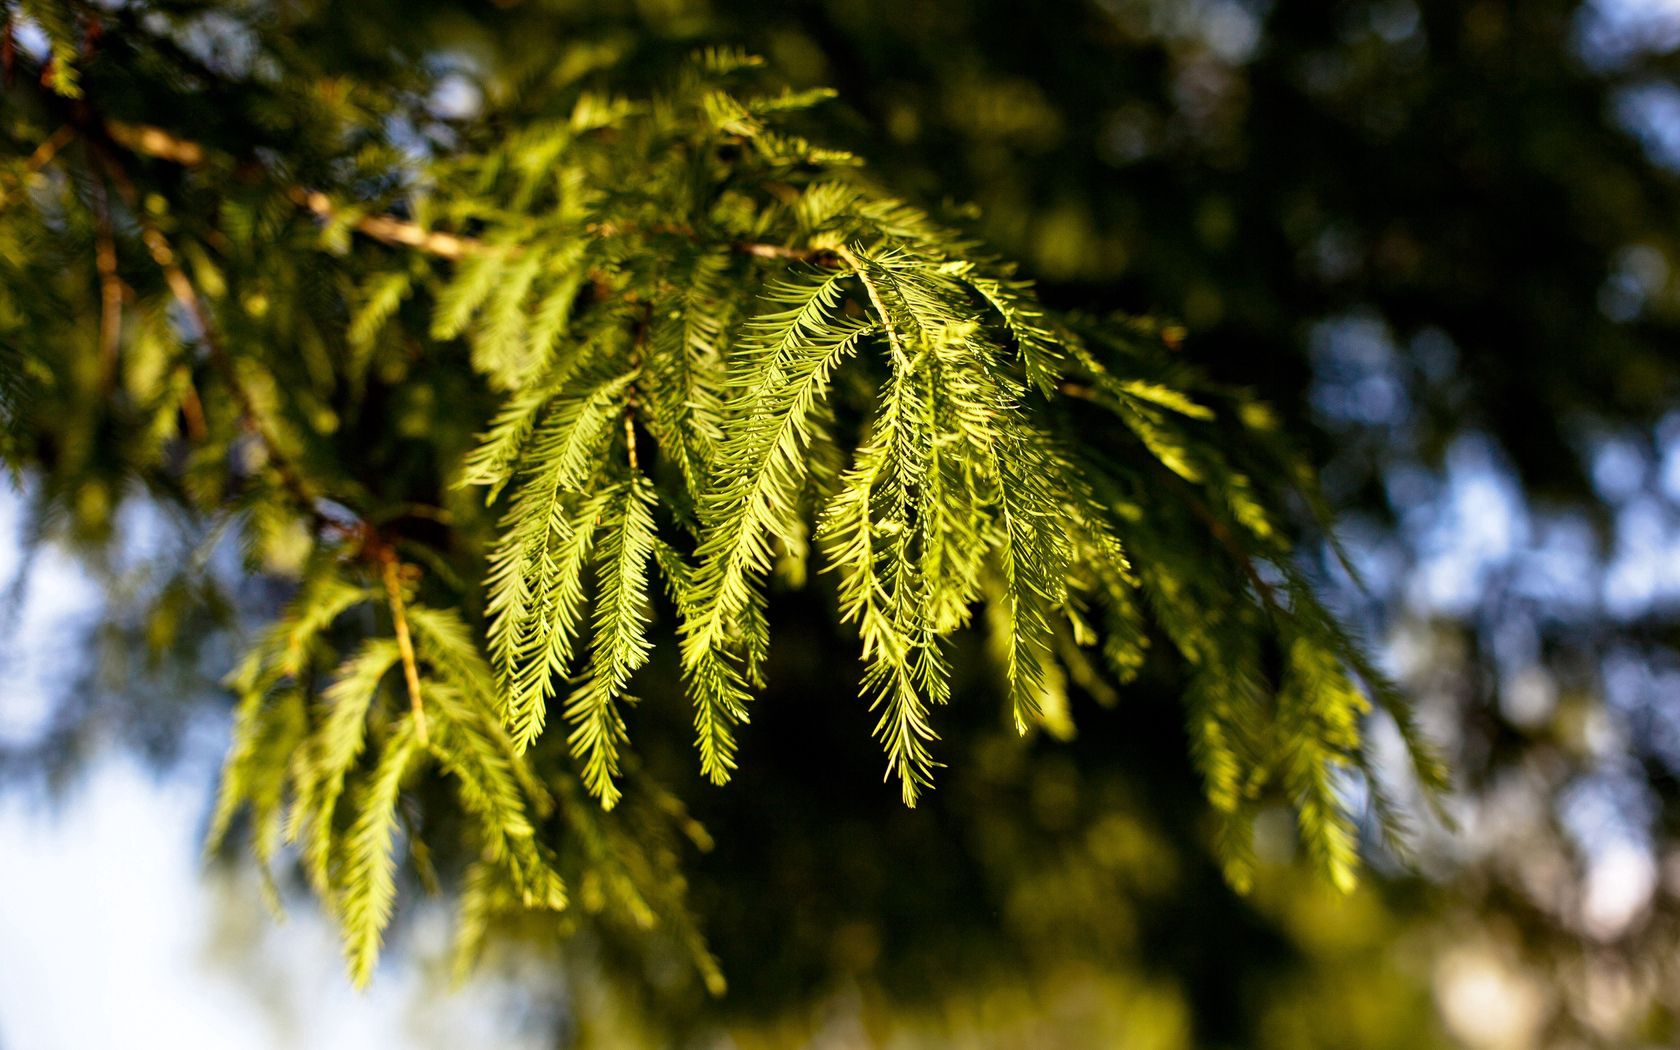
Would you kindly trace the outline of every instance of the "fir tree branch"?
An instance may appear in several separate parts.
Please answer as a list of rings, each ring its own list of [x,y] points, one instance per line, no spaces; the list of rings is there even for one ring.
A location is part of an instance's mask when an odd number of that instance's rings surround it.
[[[96,145],[94,154],[142,227],[142,240],[163,274],[173,297],[193,320],[213,362],[234,394],[246,424],[263,444],[270,463],[293,501],[318,526],[341,528],[341,524],[326,517],[307,481],[264,424],[254,399],[239,378],[233,362],[222,345],[209,310],[181,266],[170,243],[155,224],[146,219],[138,204],[138,193],[121,168]],[[404,568],[394,549],[368,521],[358,518],[353,531],[361,533],[361,551],[381,568],[412,711],[412,727],[421,748],[429,743],[418,664],[408,625],[400,578]]]
[[[1246,877],[1256,791],[1278,782],[1301,810],[1303,836],[1331,877],[1346,885],[1357,850],[1339,776],[1366,758],[1346,639],[1306,623],[1324,611],[1291,578],[1270,475],[1233,470],[1199,406],[1175,370],[1098,324],[1058,320],[1010,267],[849,171],[854,160],[786,133],[775,117],[814,95],[736,96],[702,71],[649,103],[577,92],[571,117],[512,125],[495,141],[468,135],[450,156],[399,161],[391,179],[363,178],[391,144],[383,105],[298,119],[298,136],[252,145],[104,119],[90,102],[42,101],[69,120],[27,162],[46,164],[79,135],[69,179],[35,180],[21,230],[49,242],[66,228],[98,253],[65,281],[84,314],[98,301],[105,396],[163,405],[153,430],[168,438],[177,391],[139,373],[139,337],[157,335],[171,380],[202,367],[224,379],[232,400],[207,426],[189,387],[179,399],[190,432],[253,438],[251,534],[313,526],[316,556],[294,601],[236,678],[242,706],[218,833],[235,806],[250,806],[259,857],[273,852],[275,817],[289,790],[311,880],[340,902],[358,977],[370,970],[395,890],[395,840],[404,778],[425,751],[458,786],[475,868],[476,918],[565,902],[543,824],[555,791],[589,891],[650,924],[662,911],[632,880],[601,806],[645,804],[624,717],[655,643],[655,573],[669,592],[703,777],[728,780],[753,695],[768,686],[774,584],[802,585],[816,556],[839,577],[840,619],[859,631],[863,697],[906,805],[932,784],[937,713],[952,697],[958,635],[981,610],[1018,730],[1069,731],[1068,679],[1095,690],[1074,647],[1101,644],[1120,682],[1135,674],[1156,627],[1198,671],[1185,707],[1233,883]],[[383,387],[505,397],[457,478],[504,502],[495,531],[469,516],[414,553],[472,619],[421,604],[381,513],[347,519],[329,499],[328,425],[378,426]],[[122,330],[127,210],[168,292],[149,296]],[[424,448],[440,453],[379,487],[399,499],[448,480],[446,425]],[[316,223],[334,250],[329,281],[297,281]],[[576,776],[557,747],[536,745],[560,689]],[[1259,655],[1300,634],[1285,684],[1266,680]],[[272,402],[258,379],[305,377],[284,355],[313,353],[307,380]],[[349,603],[387,606],[370,638],[366,622],[333,624]],[[487,553],[484,608],[460,579]],[[432,426],[457,420],[446,403],[404,413]],[[230,202],[206,193],[224,175],[246,183]],[[317,718],[314,667],[336,667]],[[266,255],[276,229],[300,257]],[[335,575],[340,557],[359,559],[354,584]],[[363,186],[424,186],[406,199]],[[383,441],[359,469],[392,462]],[[1280,610],[1266,575],[1290,581]],[[230,498],[218,476],[201,502]],[[401,666],[408,709],[389,678]],[[219,255],[199,269],[201,244]]]

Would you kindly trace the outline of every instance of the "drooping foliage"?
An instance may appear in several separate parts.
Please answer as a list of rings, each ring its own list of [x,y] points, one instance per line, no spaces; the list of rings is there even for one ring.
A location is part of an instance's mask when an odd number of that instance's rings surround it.
[[[768,678],[779,590],[807,586],[829,595],[895,788],[908,806],[938,783],[941,708],[952,701],[956,641],[984,636],[1000,712],[1022,734],[1071,732],[1074,694],[1120,706],[1148,647],[1166,644],[1190,670],[1185,716],[1230,882],[1248,883],[1255,813],[1279,798],[1293,807],[1306,851],[1335,885],[1351,886],[1357,862],[1356,787],[1391,831],[1399,822],[1362,731],[1374,702],[1399,724],[1422,783],[1438,789],[1442,776],[1397,695],[1293,567],[1290,536],[1313,509],[1312,476],[1262,405],[1183,366],[1170,324],[1049,311],[1011,267],[875,183],[861,158],[817,144],[827,93],[779,90],[758,59],[719,49],[694,55],[654,95],[615,95],[610,68],[551,69],[503,101],[498,133],[481,141],[434,128],[420,150],[399,148],[415,104],[399,83],[382,92],[276,74],[297,57],[275,45],[237,78],[249,142],[188,99],[211,73],[153,22],[72,4],[6,6],[7,27],[44,33],[6,115],[0,246],[6,452],[52,498],[120,500],[137,479],[162,499],[237,527],[251,568],[296,588],[228,681],[239,702],[213,839],[243,813],[265,866],[287,847],[343,925],[352,975],[367,980],[398,893],[401,854],[426,878],[429,837],[464,842],[463,944],[477,944],[493,915],[577,907],[676,937],[715,987],[720,979],[684,914],[677,837],[704,838],[638,764],[632,708],[663,647],[675,657],[700,775],[721,786],[750,755],[750,716]],[[453,398],[452,433],[412,431],[415,397]],[[434,482],[419,492],[392,490],[393,458]],[[93,387],[93,415],[44,427]],[[370,455],[368,429],[401,435],[406,447]]]

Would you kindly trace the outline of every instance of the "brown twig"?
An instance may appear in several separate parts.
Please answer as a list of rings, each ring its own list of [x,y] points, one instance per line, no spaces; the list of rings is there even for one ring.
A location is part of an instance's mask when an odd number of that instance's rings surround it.
[[[41,170],[66,146],[75,138],[75,128],[69,124],[64,124],[57,129],[33,151],[25,163],[25,174],[32,174]]]
[[[24,161],[22,176],[18,181],[20,186],[25,186],[30,176],[40,171],[56,157],[58,153],[74,139],[76,131],[72,124],[66,123],[58,128],[46,139],[39,144]],[[0,206],[8,205],[8,194],[0,186]]]
[[[1201,497],[1183,479],[1158,461],[1154,461],[1162,474],[1180,489],[1186,504],[1244,572],[1264,604],[1275,613],[1282,611],[1273,589],[1258,572],[1254,559],[1232,532],[1225,522],[1218,517]]]
[[[388,245],[412,247],[454,261],[484,248],[483,243],[471,237],[427,230],[417,224],[386,215],[371,215],[357,218],[351,224],[353,230]],[[191,168],[203,165],[210,158],[207,150],[198,143],[152,125],[108,121],[103,125],[111,139],[132,152]],[[294,186],[286,192],[291,201],[324,221],[333,221],[340,211],[325,193]]]
[[[1215,515],[1204,501],[1196,493],[1186,490],[1185,495],[1186,501],[1195,515],[1202,520],[1212,534],[1216,538],[1243,570],[1266,606],[1275,612],[1282,611],[1272,587],[1261,577],[1252,557],[1232,533],[1228,526]]]
[[[732,241],[729,246],[731,250],[737,253],[759,258],[798,261],[820,264],[825,260],[842,257],[839,250],[827,248],[807,248],[789,247],[759,242],[739,241]]]
[[[205,163],[208,158],[206,150],[196,142],[181,138],[155,126],[106,121],[104,126],[112,140],[133,152],[172,162],[185,167],[195,167]]]
[[[95,261],[101,288],[100,349],[100,388],[108,392],[115,383],[120,345],[123,290],[118,273],[118,262],[106,192],[97,182],[94,197],[95,208],[96,240]]]
[[[484,241],[469,236],[429,230],[416,223],[389,214],[358,216],[349,225],[356,232],[386,245],[410,247],[452,261],[492,248]],[[106,125],[110,138],[133,152],[188,167],[200,166],[209,159],[205,147],[155,126],[110,122]],[[828,248],[804,248],[741,240],[728,242],[731,251],[756,258],[816,262],[842,254]],[[586,232],[599,237],[667,235],[697,239],[697,233],[689,226],[673,223],[633,225],[608,221],[586,225]],[[295,186],[286,192],[289,199],[324,222],[334,221],[342,212],[326,193]]]
[[[417,224],[385,215],[373,215],[356,218],[350,225],[353,230],[387,245],[412,247],[433,255],[453,261],[483,250],[486,246],[477,239],[448,233],[426,230]],[[288,198],[324,221],[333,221],[339,213],[326,194],[301,188],[288,190]]]
[[[181,398],[181,411],[188,437],[195,442],[203,442],[208,436],[208,427],[202,403],[188,369],[182,364],[181,369],[185,386]]]
[[[424,711],[417,659],[408,624],[401,586],[401,564],[391,546],[380,539],[377,546],[368,552],[382,563],[382,573],[418,739],[423,746],[428,743],[427,723]]]
[[[239,378],[235,364],[222,345],[210,313],[177,260],[170,244],[154,224],[144,223],[142,229],[142,239],[163,273],[172,295],[192,319],[213,365],[223,377],[238,404],[246,426],[256,435],[282,485],[300,507],[318,517],[317,498],[302,475],[267,427],[250,392]]]
[[[635,416],[633,405],[627,401],[623,415],[623,424],[628,453],[628,464],[633,475],[639,473],[639,467],[636,435],[634,422]]]
[[[639,464],[635,422],[636,409],[639,402],[638,392],[634,380],[627,386],[623,414],[623,425],[627,449],[628,465],[633,476],[639,473]],[[639,371],[642,366],[642,355],[652,320],[652,308],[650,304],[643,303],[632,340],[631,363],[633,368]]]

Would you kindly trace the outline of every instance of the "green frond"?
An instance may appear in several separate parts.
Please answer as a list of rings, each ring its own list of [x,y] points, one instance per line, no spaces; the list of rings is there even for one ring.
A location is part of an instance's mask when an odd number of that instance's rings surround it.
[[[470,321],[492,293],[508,269],[509,257],[504,251],[486,251],[467,256],[438,296],[431,328],[432,338],[442,340],[454,339],[467,330]]]
[[[765,300],[783,308],[757,315],[745,327],[742,365],[731,375],[730,387],[740,393],[725,441],[719,446],[711,488],[699,507],[705,532],[696,552],[699,565],[693,576],[694,614],[682,622],[682,659],[695,696],[703,768],[713,780],[725,780],[732,765],[733,739],[727,727],[744,715],[746,695],[741,676],[724,653],[745,643],[748,649],[741,657],[750,665],[758,659],[747,620],[760,582],[773,563],[773,540],[795,534],[799,492],[808,471],[805,453],[812,437],[811,419],[836,367],[878,328],[873,323],[846,319],[837,313],[844,273],[813,272],[766,284]]]
[[[1193,758],[1204,782],[1206,793],[1216,812],[1234,818],[1250,803],[1256,786],[1255,771],[1264,768],[1264,758],[1259,749],[1259,728],[1264,719],[1266,690],[1251,657],[1234,653],[1225,661],[1199,668],[1192,677],[1185,697]]]
[[[728,251],[691,252],[673,274],[678,288],[671,301],[654,306],[650,320],[649,352],[645,365],[646,412],[642,416],[661,449],[675,461],[682,474],[691,501],[698,499],[722,433],[725,354],[735,307],[726,280],[731,261]]]
[[[732,664],[723,650],[708,648],[684,657],[684,671],[695,712],[694,721],[702,775],[715,784],[725,783],[735,768],[736,741],[733,728],[748,721],[748,706],[751,696],[742,672]]]
[[[208,837],[210,849],[220,844],[240,807],[249,804],[253,819],[252,849],[265,867],[284,839],[295,839],[298,813],[296,800],[289,815],[285,808],[287,790],[293,787],[293,766],[301,770],[297,779],[311,789],[318,783],[312,762],[297,757],[316,752],[320,733],[311,736],[304,691],[311,654],[321,635],[348,609],[369,599],[370,590],[341,578],[330,559],[318,558],[310,564],[303,585],[278,619],[248,652],[228,682],[242,697],[235,713],[231,747],[225,761]]]
[[[407,619],[414,633],[421,659],[431,667],[434,674],[456,685],[465,694],[483,702],[486,710],[494,711],[497,687],[493,672],[480,650],[473,631],[456,610],[433,608],[417,602],[407,605]]]
[[[1168,423],[1160,411],[1135,399],[1119,399],[1114,404],[1116,415],[1154,457],[1175,474],[1193,484],[1201,484],[1205,474],[1195,447]]]
[[[1360,720],[1370,709],[1369,702],[1347,677],[1337,657],[1303,636],[1290,646],[1287,673],[1278,696],[1278,724],[1284,740],[1280,779],[1296,808],[1299,828],[1308,852],[1317,867],[1344,893],[1352,890],[1357,880],[1357,832],[1344,797],[1345,782],[1360,744]]]
[[[451,965],[451,979],[456,988],[466,982],[478,963],[493,920],[500,913],[516,903],[499,878],[495,867],[482,859],[469,865],[461,883]]]
[[[1196,402],[1183,392],[1159,383],[1128,379],[1114,381],[1113,388],[1129,398],[1150,403],[1194,419],[1206,421],[1215,418],[1212,410]]]
[[[371,345],[410,294],[413,283],[412,275],[407,270],[393,270],[374,275],[361,289],[359,305],[352,316],[346,332],[347,339],[352,347],[365,348]]]
[[[1001,539],[997,549],[997,566],[1003,584],[1002,609],[1007,627],[1004,648],[1009,699],[1017,731],[1023,733],[1040,717],[1052,653],[1053,617],[1065,598],[1070,553],[1062,523],[1065,494],[1055,490],[1063,467],[1044,451],[1048,441],[1017,423],[1003,428],[993,464]]]
[[[627,738],[617,702],[625,698],[631,676],[645,663],[653,645],[645,637],[649,619],[649,565],[655,538],[653,485],[639,475],[623,486],[620,497],[607,513],[609,521],[598,547],[598,580],[591,662],[585,678],[568,702],[565,715],[573,727],[569,738],[574,754],[583,762],[585,786],[609,809],[618,802],[619,745]]]
[[[516,389],[532,365],[527,355],[527,330],[529,326],[526,304],[533,286],[544,269],[545,259],[541,253],[528,252],[508,266],[485,298],[482,321],[473,330],[473,364],[501,387]]]
[[[549,406],[556,393],[555,384],[543,384],[521,391],[509,398],[479,438],[479,443],[463,461],[459,484],[465,486],[478,485],[486,487],[486,503],[493,503],[513,477],[521,456],[540,417]]]
[[[538,481],[560,492],[580,491],[598,472],[603,445],[616,434],[614,427],[622,419],[626,390],[639,378],[636,370],[603,379],[573,394],[560,398],[531,436],[523,469]]]
[[[302,838],[304,867],[317,887],[327,887],[335,814],[347,780],[364,747],[368,716],[384,678],[400,659],[395,639],[370,639],[339,667],[323,696],[325,715],[298,759],[294,800],[287,824],[287,839],[296,843]]]
[[[555,680],[569,673],[585,597],[584,578],[600,521],[614,493],[609,489],[586,498],[564,490],[554,479],[556,467],[543,485],[529,485],[519,491],[504,521],[505,540],[490,556],[489,599],[486,608],[490,652],[504,683],[504,716],[522,751],[542,733],[548,700],[556,693]]]
[[[344,579],[329,557],[317,557],[306,569],[305,576],[297,593],[255,646],[248,650],[245,658],[228,680],[229,686],[242,694],[285,678],[298,679],[303,673],[316,639],[351,608],[372,598],[375,594],[370,588]]]
[[[419,603],[408,605],[407,616],[414,633],[420,659],[431,677],[449,687],[445,702],[459,701],[454,710],[471,713],[472,720],[497,748],[513,753],[515,749],[502,724],[500,688],[493,671],[480,650],[470,627],[454,609],[435,609]],[[549,792],[526,759],[520,758],[509,765],[531,812],[538,818],[546,817],[553,807]]]
[[[451,686],[434,684],[428,692],[429,711],[434,728],[428,745],[438,764],[455,779],[463,807],[477,818],[488,859],[506,871],[526,907],[559,910],[566,906],[566,891],[549,851],[538,841],[519,767],[524,762],[491,713]]]
[[[343,869],[338,878],[337,908],[344,933],[344,947],[352,981],[363,988],[371,978],[396,898],[396,859],[393,853],[398,820],[397,805],[403,780],[420,749],[413,723],[406,718],[398,722],[385,742],[376,765],[358,793],[355,804],[357,815],[344,843]]]
[[[252,691],[243,695],[235,713],[232,744],[224,761],[207,837],[207,852],[219,848],[240,808],[248,806],[251,814],[253,852],[265,871],[279,848],[283,829],[283,810],[289,759],[302,740],[308,726],[302,694],[293,687],[272,692]]]
[[[762,57],[740,48],[728,47],[708,47],[694,51],[689,57],[689,61],[703,72],[713,77],[728,77],[744,70],[764,68],[765,61]]]
[[[586,244],[574,243],[566,246],[553,257],[552,266],[555,272],[550,283],[539,291],[534,310],[530,313],[525,331],[523,362],[526,374],[539,373],[555,366],[561,349],[573,327],[574,312],[580,291],[587,280],[592,256]],[[520,376],[514,376],[512,385],[517,389]]]
[[[856,463],[842,478],[839,490],[826,509],[821,534],[832,570],[838,571],[841,618],[857,625],[865,668],[862,686],[871,710],[880,712],[874,731],[888,755],[887,777],[898,776],[905,804],[914,805],[921,791],[930,785],[934,761],[928,746],[938,737],[929,719],[930,706],[948,698],[948,673],[911,572],[906,508],[877,499],[877,487],[891,464],[898,420],[890,411],[877,420],[870,444],[859,450]],[[878,521],[874,513],[878,503],[884,503],[884,516]]]
[[[1348,625],[1336,621],[1320,603],[1298,571],[1292,569],[1287,572],[1294,623],[1298,630],[1311,639],[1322,651],[1335,655],[1352,679],[1356,679],[1370,699],[1392,719],[1404,745],[1412,773],[1426,800],[1433,805],[1437,819],[1450,827],[1452,820],[1439,804],[1451,790],[1451,778],[1437,745],[1426,736],[1418,725],[1412,700],[1404,695],[1397,684],[1375,664],[1365,641]]]
[[[1030,383],[1042,392],[1048,393],[1055,389],[1057,379],[1066,371],[1065,356],[1055,336],[1046,326],[1042,309],[1032,300],[1030,283],[980,275],[971,266],[962,268],[960,275],[1000,317],[1016,347]]]

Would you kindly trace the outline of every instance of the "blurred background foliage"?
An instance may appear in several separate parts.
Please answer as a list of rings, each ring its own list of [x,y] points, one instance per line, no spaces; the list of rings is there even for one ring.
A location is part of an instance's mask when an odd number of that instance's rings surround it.
[[[918,203],[959,218],[1032,275],[1055,306],[1127,310],[1183,322],[1182,353],[1220,380],[1255,388],[1313,450],[1347,545],[1370,586],[1361,591],[1320,551],[1314,569],[1345,615],[1371,629],[1455,766],[1457,832],[1426,827],[1414,865],[1371,851],[1378,875],[1345,900],[1302,874],[1283,813],[1259,838],[1265,870],[1250,897],[1232,895],[1207,849],[1203,796],[1186,759],[1174,668],[1152,663],[1121,698],[1123,718],[1091,713],[1072,742],[1018,742],[976,702],[951,705],[941,788],[912,812],[884,785],[850,674],[836,674],[827,619],[792,595],[738,780],[723,790],[701,788],[683,751],[647,754],[648,769],[679,792],[716,844],[690,863],[690,892],[731,990],[715,1000],[680,966],[597,932],[555,946],[514,929],[491,957],[558,1045],[1178,1047],[1670,1046],[1680,1037],[1680,176],[1680,6],[1666,0],[1350,0],[1313,4],[1240,0],[836,0],[830,3],[366,0],[360,4],[170,2],[169,40],[211,69],[239,69],[246,24],[259,25],[326,84],[369,84],[417,152],[496,133],[480,114],[517,112],[522,87],[558,68],[654,82],[697,43],[726,42],[764,53],[781,76],[841,92],[827,135],[871,158],[884,181]],[[84,673],[36,723],[6,736],[6,769],[20,784],[70,781],[96,742],[119,739],[166,763],[190,720],[227,702],[214,687],[241,623],[271,612],[278,595],[231,564],[211,565],[120,501],[120,449],[100,449],[93,419],[85,440],[25,484],[36,504],[25,539],[123,538],[102,568],[111,595]],[[380,471],[433,476],[405,435],[458,447],[488,406],[445,374],[414,372],[346,435]],[[228,142],[308,130],[242,127],[234,117],[272,103],[158,87],[119,102]],[[637,717],[682,719],[680,705],[648,703]],[[98,318],[66,318],[92,346]]]

